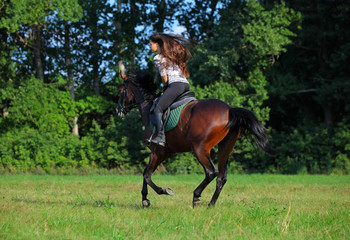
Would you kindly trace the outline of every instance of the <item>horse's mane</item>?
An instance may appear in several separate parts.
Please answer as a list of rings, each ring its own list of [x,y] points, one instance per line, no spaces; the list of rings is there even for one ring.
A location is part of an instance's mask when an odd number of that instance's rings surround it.
[[[156,84],[154,83],[153,76],[150,74],[148,73],[138,72],[136,73],[128,73],[127,76],[128,80],[134,83],[139,89],[143,95],[145,99],[153,100],[156,96],[156,92],[157,88]]]

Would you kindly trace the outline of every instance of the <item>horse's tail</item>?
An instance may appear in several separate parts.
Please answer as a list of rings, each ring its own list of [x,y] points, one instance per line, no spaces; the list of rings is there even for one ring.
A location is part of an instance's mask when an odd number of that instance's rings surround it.
[[[253,136],[254,139],[257,146],[266,152],[271,153],[271,154],[276,152],[270,145],[269,141],[268,141],[266,128],[264,126],[256,117],[252,112],[246,109],[242,108],[230,108],[229,113],[229,117],[228,128],[238,131],[240,129],[242,134]]]

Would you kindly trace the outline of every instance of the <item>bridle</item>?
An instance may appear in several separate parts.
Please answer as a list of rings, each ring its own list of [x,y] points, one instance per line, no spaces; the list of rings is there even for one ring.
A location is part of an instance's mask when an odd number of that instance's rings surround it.
[[[145,101],[141,93],[139,93],[137,94],[141,96],[136,96],[137,93],[134,92],[133,94],[135,99],[135,102],[127,105],[124,105],[125,99],[129,99],[129,94],[128,87],[129,83],[133,85],[133,84],[131,81],[127,80],[123,81],[123,82],[124,89],[120,96],[119,101],[118,99],[117,111],[120,116],[121,113],[125,115],[129,112],[135,107],[139,104]],[[134,89],[136,89],[136,86],[134,86]]]
[[[136,102],[131,104],[125,105],[124,106],[125,98],[128,99],[129,99],[129,95],[128,86],[129,80],[123,81],[123,83],[124,89],[120,96],[119,101],[118,99],[117,112],[119,113],[123,113],[125,115],[139,103]]]

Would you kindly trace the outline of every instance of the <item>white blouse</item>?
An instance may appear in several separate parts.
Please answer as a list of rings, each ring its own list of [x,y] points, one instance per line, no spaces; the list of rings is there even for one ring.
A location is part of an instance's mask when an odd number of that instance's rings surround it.
[[[161,76],[168,76],[168,83],[169,85],[174,82],[181,82],[188,83],[188,81],[185,76],[182,72],[179,66],[173,63],[170,63],[167,69],[166,67],[166,63],[167,59],[158,54],[154,57],[154,61],[156,65]]]

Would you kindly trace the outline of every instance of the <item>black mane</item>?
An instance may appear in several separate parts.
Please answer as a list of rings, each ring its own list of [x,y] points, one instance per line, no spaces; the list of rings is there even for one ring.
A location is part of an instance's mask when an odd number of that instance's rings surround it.
[[[137,73],[128,73],[127,76],[128,80],[134,83],[139,89],[143,95],[145,99],[152,100],[156,97],[156,93],[157,87],[155,83],[154,82],[152,74],[139,72]]]

